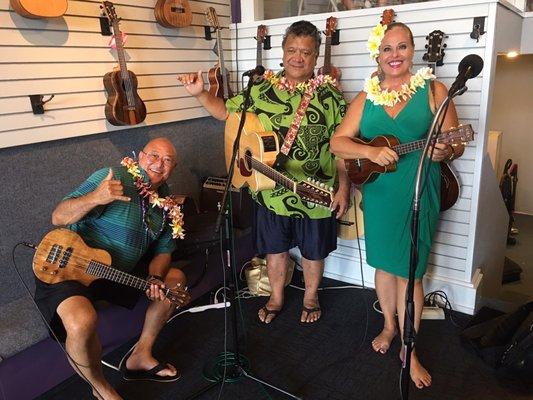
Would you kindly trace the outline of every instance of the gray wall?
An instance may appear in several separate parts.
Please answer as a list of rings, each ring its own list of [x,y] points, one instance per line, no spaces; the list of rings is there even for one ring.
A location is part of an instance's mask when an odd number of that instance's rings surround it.
[[[167,136],[172,140],[178,151],[178,165],[168,182],[173,192],[190,194],[197,198],[201,187],[201,178],[208,176],[221,176],[225,174],[223,143],[223,124],[211,118],[203,118],[148,127],[135,128],[122,131],[81,137],[10,148],[0,149],[0,169],[1,201],[3,212],[0,216],[0,266],[2,270],[1,279],[0,306],[26,295],[13,269],[11,255],[13,246],[20,241],[30,241],[37,244],[45,233],[52,228],[50,215],[56,204],[96,169],[106,166],[117,165],[123,156],[130,155],[132,150],[140,150],[152,137]],[[18,265],[33,290],[33,276],[31,269],[32,250],[23,247],[16,251]]]

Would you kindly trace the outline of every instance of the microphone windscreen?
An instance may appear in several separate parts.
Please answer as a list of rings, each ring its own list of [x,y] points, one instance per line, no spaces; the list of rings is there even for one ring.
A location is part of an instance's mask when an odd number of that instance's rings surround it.
[[[484,63],[482,58],[475,54],[470,54],[463,58],[460,63],[458,67],[459,73],[466,71],[470,66],[470,70],[467,79],[473,78],[477,76],[482,71]]]
[[[256,66],[255,71],[257,75],[263,75],[265,71],[265,67],[261,65],[257,65],[259,66]]]

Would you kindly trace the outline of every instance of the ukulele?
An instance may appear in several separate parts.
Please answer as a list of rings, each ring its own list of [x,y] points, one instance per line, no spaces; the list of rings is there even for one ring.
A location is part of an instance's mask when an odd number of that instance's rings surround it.
[[[158,23],[163,26],[169,28],[177,28],[190,26],[192,22],[192,12],[188,0],[158,0],[154,8],[154,14]]]
[[[397,166],[396,161],[386,166],[381,166],[366,158],[360,158],[358,159],[346,159],[345,162],[350,179],[355,184],[362,184],[372,182],[382,173],[392,172],[396,170]],[[350,138],[355,142],[376,147],[389,147],[393,150],[400,156],[423,148],[427,139],[422,139],[406,143],[400,144],[397,138],[392,135],[380,135],[367,142],[359,138]],[[473,140],[474,133],[471,124],[460,125],[456,128],[453,128],[443,132],[437,137],[437,143],[451,144],[463,144]]]
[[[265,131],[256,113],[247,112],[246,118],[239,144],[239,153],[236,159],[232,161],[233,147],[241,117],[241,113],[231,113],[226,122],[225,129],[225,150],[226,164],[228,171],[233,161],[235,165],[232,181],[233,186],[239,188],[247,185],[253,191],[273,189],[277,183],[300,196],[302,201],[329,208],[333,199],[333,188],[328,188],[322,183],[312,180],[297,182],[284,175],[272,167],[279,151],[279,143],[277,134],[272,131]]]
[[[219,97],[225,100],[233,95],[229,86],[229,72],[226,68],[224,62],[224,57],[221,37],[220,33],[221,29],[216,11],[213,7],[209,7],[206,12],[207,21],[216,33],[216,52],[218,56],[218,63],[208,71],[209,91],[214,96]]]
[[[67,0],[10,0],[11,7],[21,16],[29,18],[53,18],[63,16],[67,10],[68,6]]]
[[[256,47],[256,66],[261,66],[263,65],[262,56],[263,45],[265,41],[267,33],[267,27],[264,25],[258,25],[257,30],[256,36],[255,38],[257,42]]]
[[[341,78],[342,74],[341,70],[331,64],[331,55],[332,37],[336,29],[337,23],[337,18],[333,17],[327,18],[325,34],[326,38],[325,47],[324,61],[324,65],[319,69],[318,74],[330,75],[333,78],[338,82]]]
[[[429,67],[435,72],[437,66],[442,66],[445,53],[443,50],[448,46],[443,44],[443,40],[448,37],[445,33],[439,30],[433,30],[426,38],[429,42],[424,46],[427,50],[423,56],[423,60],[427,62]]]
[[[107,251],[89,247],[77,233],[65,228],[61,228],[50,231],[37,247],[33,260],[33,270],[36,277],[43,282],[51,284],[72,280],[76,281],[88,287],[95,279],[104,279],[112,281],[144,291],[150,287],[150,282],[119,270],[111,266],[111,257]],[[166,298],[175,305],[181,305],[180,298],[183,298],[183,290],[165,288],[163,291]]]
[[[146,116],[146,106],[137,93],[137,78],[135,74],[127,69],[125,58],[121,33],[119,29],[119,24],[120,18],[117,17],[113,3],[104,0],[102,7],[113,29],[119,63],[119,68],[105,74],[103,81],[105,89],[107,93],[107,102],[105,106],[105,115],[107,120],[113,125],[134,125],[143,122]]]

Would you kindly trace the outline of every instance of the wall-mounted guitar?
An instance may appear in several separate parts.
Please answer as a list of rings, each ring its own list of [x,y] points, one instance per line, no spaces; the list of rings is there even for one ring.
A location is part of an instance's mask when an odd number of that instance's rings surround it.
[[[332,38],[336,30],[337,24],[337,18],[333,17],[329,17],[326,22],[326,29],[324,33],[326,37],[324,59],[324,65],[319,69],[318,74],[327,74],[339,81],[342,75],[342,73],[340,69],[332,65],[331,60],[331,54]]]
[[[62,16],[66,13],[68,6],[67,0],[45,0],[47,1],[39,0],[10,0],[11,7],[21,16],[29,18],[53,18]]]
[[[247,186],[254,191],[273,189],[277,183],[300,196],[302,201],[319,205],[325,207],[329,207],[333,199],[333,190],[317,182],[309,181],[296,182],[271,167],[274,163],[279,150],[278,136],[272,131],[265,131],[258,117],[255,113],[248,112],[239,145],[239,153],[236,160],[232,160],[233,145],[241,118],[241,113],[231,113],[226,122],[225,131],[225,148],[226,164],[228,171],[232,161],[236,163],[232,180],[233,186],[238,187]]]
[[[188,0],[158,0],[154,8],[154,14],[158,23],[163,26],[169,28],[177,28],[190,26],[192,22],[192,12]]]
[[[364,157],[359,159],[346,159],[345,163],[350,180],[355,184],[361,184],[371,182],[377,178],[382,173],[391,172],[396,170],[397,164],[393,163],[386,166],[381,166]],[[379,147],[386,146],[391,148],[400,156],[423,148],[426,140],[422,139],[406,143],[400,144],[397,138],[391,135],[384,135],[373,138],[370,143],[358,138],[352,138],[352,140],[358,143]],[[466,124],[443,132],[437,137],[437,143],[452,144],[463,144],[473,140],[474,133],[470,124]],[[459,195],[459,190],[453,186],[441,187],[441,211],[448,209],[456,202]]]
[[[441,175],[441,193],[448,193],[449,195],[445,197],[441,196],[441,211],[444,211],[452,207],[458,199],[460,192],[460,186],[458,178],[449,164],[445,161],[440,163]],[[443,41],[448,37],[445,33],[439,30],[433,30],[426,38],[428,41],[425,47],[427,50],[422,59],[427,62],[428,66],[432,68],[434,74],[436,75],[436,67],[444,65],[443,61],[445,54],[444,49],[448,46]]]
[[[256,36],[255,38],[257,42],[256,47],[256,66],[262,66],[263,64],[263,58],[262,56],[263,46],[265,42],[267,35],[267,27],[264,25],[258,25],[257,30]]]
[[[105,107],[105,115],[107,120],[114,125],[133,125],[141,123],[146,118],[146,106],[137,93],[137,78],[135,74],[127,69],[125,58],[122,38],[119,26],[120,19],[117,16],[113,3],[104,0],[102,7],[112,27],[116,44],[116,48],[119,61],[119,67],[114,69],[112,72],[106,73],[103,79],[104,85],[108,98]]]
[[[224,52],[220,33],[221,29],[216,11],[213,7],[209,7],[206,11],[206,17],[209,24],[216,32],[216,52],[218,56],[218,63],[208,71],[209,91],[214,96],[219,97],[225,100],[233,95],[229,86],[230,77],[229,76],[229,72],[226,68],[224,62]]]

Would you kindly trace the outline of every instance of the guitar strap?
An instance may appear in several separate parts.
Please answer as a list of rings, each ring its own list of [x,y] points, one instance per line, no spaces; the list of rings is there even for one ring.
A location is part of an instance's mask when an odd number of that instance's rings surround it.
[[[309,93],[308,91],[305,91],[298,107],[294,118],[285,137],[284,142],[282,146],[274,164],[274,169],[279,169],[283,167],[288,158],[288,155],[293,144],[297,136],[298,132],[306,111],[308,107],[313,96],[313,92]]]

